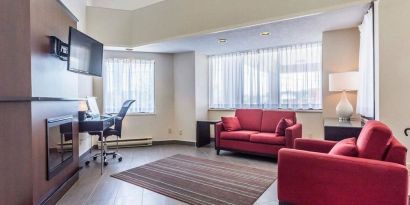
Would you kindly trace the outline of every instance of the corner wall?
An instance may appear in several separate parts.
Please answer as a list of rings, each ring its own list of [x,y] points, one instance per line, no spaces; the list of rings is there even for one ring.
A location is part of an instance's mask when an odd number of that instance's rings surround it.
[[[104,51],[104,58],[110,57],[125,58],[134,58],[151,60],[155,60],[155,114],[143,114],[127,115],[123,122],[123,131],[122,135],[124,139],[131,138],[135,138],[152,137],[154,141],[174,140],[176,135],[174,131],[174,83],[173,54],[167,54],[141,53],[136,52]],[[98,105],[100,109],[100,112],[103,112],[103,85],[102,78],[94,78],[94,94],[97,98]],[[169,133],[169,129],[171,129],[171,133]]]
[[[402,143],[409,149],[410,147],[410,137],[406,137],[403,132],[405,128],[410,127],[410,95],[409,91],[410,85],[410,20],[410,1],[406,0],[381,0],[379,3],[379,14],[378,18],[379,24],[379,98],[379,119],[391,127],[393,133],[398,139]],[[410,153],[408,150],[407,155],[407,161],[410,161]]]
[[[329,92],[329,73],[335,73],[353,71],[357,71],[358,69],[360,38],[360,34],[358,28],[349,28],[351,29],[346,29],[323,32],[322,64],[323,69],[322,76],[322,84],[323,106],[323,118],[336,118],[336,107],[341,97],[341,92]],[[347,92],[347,96],[354,109],[354,117],[359,117],[355,114],[357,97],[357,91],[352,92]]]
[[[175,115],[174,117],[175,121],[175,125],[176,139],[180,140],[185,141],[195,142],[196,134],[195,125],[196,127],[196,95],[195,91],[196,87],[195,75],[195,53],[193,52],[174,54],[174,97]]]

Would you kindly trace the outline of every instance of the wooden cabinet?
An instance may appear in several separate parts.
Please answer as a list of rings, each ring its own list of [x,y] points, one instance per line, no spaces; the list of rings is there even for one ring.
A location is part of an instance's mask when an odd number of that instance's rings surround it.
[[[339,141],[347,138],[354,137],[358,137],[361,131],[364,124],[359,120],[353,119],[355,120],[347,121],[339,121],[338,119],[334,118],[325,118],[324,121],[324,136],[325,140]]]

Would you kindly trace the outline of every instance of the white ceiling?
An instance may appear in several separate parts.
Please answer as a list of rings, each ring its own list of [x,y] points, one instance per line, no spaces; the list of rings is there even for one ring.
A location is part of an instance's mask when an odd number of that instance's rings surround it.
[[[279,46],[301,43],[321,41],[323,32],[326,31],[355,27],[360,24],[369,6],[367,5],[351,7],[335,11],[308,16],[249,27],[197,36],[184,38],[156,43],[133,48],[135,51],[146,52],[177,53],[191,51],[195,51],[208,55],[240,51]],[[260,32],[266,31],[270,32],[271,36],[259,36]],[[227,39],[227,43],[221,44],[217,42],[219,38]],[[123,50],[126,48],[106,47],[109,50]]]
[[[87,6],[88,6],[113,9],[130,10],[134,10],[151,5],[165,0],[87,0]]]

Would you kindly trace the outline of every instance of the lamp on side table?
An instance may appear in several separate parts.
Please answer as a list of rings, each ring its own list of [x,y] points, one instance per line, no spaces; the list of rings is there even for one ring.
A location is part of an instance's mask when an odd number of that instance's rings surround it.
[[[335,73],[329,74],[329,91],[338,92],[342,92],[342,95],[340,100],[336,107],[336,112],[339,119],[339,121],[349,121],[353,113],[353,108],[346,95],[346,92],[351,91],[355,91],[358,89],[359,79],[359,73],[357,72],[344,72],[342,73]]]

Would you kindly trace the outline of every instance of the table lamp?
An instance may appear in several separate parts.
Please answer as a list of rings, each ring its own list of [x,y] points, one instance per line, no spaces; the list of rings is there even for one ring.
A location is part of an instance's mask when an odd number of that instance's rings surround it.
[[[329,91],[334,92],[342,92],[342,95],[340,100],[336,107],[336,112],[339,119],[339,121],[349,121],[353,113],[353,108],[346,95],[346,92],[351,91],[355,91],[358,89],[359,79],[359,73],[357,72],[344,72],[342,73],[335,73],[329,74]]]
[[[86,113],[88,110],[88,106],[86,102],[87,101],[80,101],[79,108],[78,116],[79,120],[80,121],[84,121],[86,117]]]

